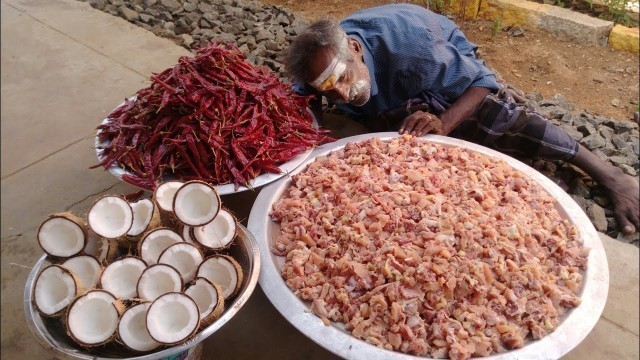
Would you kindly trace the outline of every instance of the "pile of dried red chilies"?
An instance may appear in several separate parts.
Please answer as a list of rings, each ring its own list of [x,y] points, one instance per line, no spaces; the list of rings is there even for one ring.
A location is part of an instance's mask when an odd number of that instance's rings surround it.
[[[99,126],[98,140],[108,145],[101,147],[102,160],[91,168],[103,167],[107,169],[116,164],[126,170],[123,180],[139,187],[153,190],[167,173],[181,180],[202,180],[216,185],[234,183],[236,190],[264,172],[279,173],[278,165],[323,142],[330,140],[324,131],[313,128],[313,116],[308,112],[309,98],[296,95],[288,84],[283,83],[266,68],[251,65],[234,45],[217,43],[199,49],[195,57],[181,57],[177,65],[151,76],[152,85],[138,91],[134,99],[129,99],[108,116],[108,121]]]

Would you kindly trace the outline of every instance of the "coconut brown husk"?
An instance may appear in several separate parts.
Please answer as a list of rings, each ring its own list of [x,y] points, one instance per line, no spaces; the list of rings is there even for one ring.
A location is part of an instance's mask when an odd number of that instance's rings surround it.
[[[217,319],[218,319],[224,310],[224,298],[222,288],[217,284],[215,284],[203,277],[195,278],[192,282],[193,285],[199,278],[213,286],[216,292],[217,296],[217,301],[213,309],[210,314],[206,316],[202,319],[200,324],[199,331],[207,327],[213,323]]]
[[[61,259],[66,258],[80,254],[86,246],[88,242],[88,227],[83,219],[69,212],[59,212],[51,215],[42,223],[38,229],[37,234],[37,238],[38,244],[45,253],[50,256],[54,258]],[[67,220],[77,225],[81,230],[84,236],[84,244],[80,251],[67,257],[60,257],[45,250],[41,243],[40,234],[43,225],[47,222],[56,218],[62,218]]]
[[[97,278],[98,280],[95,285],[91,286],[91,287],[81,281],[81,276],[75,272],[75,271],[68,267],[63,263],[61,266],[68,270],[74,277],[74,281],[76,278],[79,280],[84,292],[86,292],[97,288],[99,281],[100,278],[104,269],[104,265],[94,256],[90,255],[83,254],[85,255],[77,255],[76,257],[79,256],[88,256],[94,259],[98,262],[98,269]],[[66,260],[70,260],[75,257],[73,257],[71,257]]]

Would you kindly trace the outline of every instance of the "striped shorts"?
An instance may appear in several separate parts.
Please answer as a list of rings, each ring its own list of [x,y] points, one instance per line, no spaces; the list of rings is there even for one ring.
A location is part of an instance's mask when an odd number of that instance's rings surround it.
[[[550,160],[571,160],[577,156],[579,145],[568,133],[550,122],[546,118],[523,103],[518,103],[504,88],[495,93],[488,94],[476,111],[448,135],[488,147],[513,156],[539,157]],[[449,107],[447,103],[430,94],[426,93],[415,99],[409,100],[410,107],[405,105],[400,109],[392,111],[378,118],[376,131],[382,131],[380,125],[386,127],[386,131],[398,129],[404,117],[413,112],[406,109],[425,110],[438,116]]]

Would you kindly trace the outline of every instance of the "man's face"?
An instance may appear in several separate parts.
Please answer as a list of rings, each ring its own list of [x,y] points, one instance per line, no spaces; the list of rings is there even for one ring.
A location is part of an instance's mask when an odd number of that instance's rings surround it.
[[[340,60],[331,52],[327,49],[321,49],[316,53],[315,60],[311,62],[310,67],[311,81],[310,79],[309,84],[319,91],[330,100],[336,103],[348,103],[357,106],[361,106],[367,103],[370,97],[371,87],[369,72],[363,60],[362,49],[359,43],[353,39],[349,39],[349,48],[352,58],[347,60]]]

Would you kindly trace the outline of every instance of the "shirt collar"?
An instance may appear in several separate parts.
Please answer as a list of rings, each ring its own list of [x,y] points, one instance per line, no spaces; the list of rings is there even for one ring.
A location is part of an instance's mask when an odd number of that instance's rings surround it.
[[[363,53],[364,62],[368,70],[370,78],[371,86],[371,97],[377,95],[378,91],[377,83],[376,82],[375,75],[374,60],[370,50],[367,43],[363,41],[362,37],[359,34],[356,33],[352,34],[348,34],[349,37],[354,37],[360,43]]]

